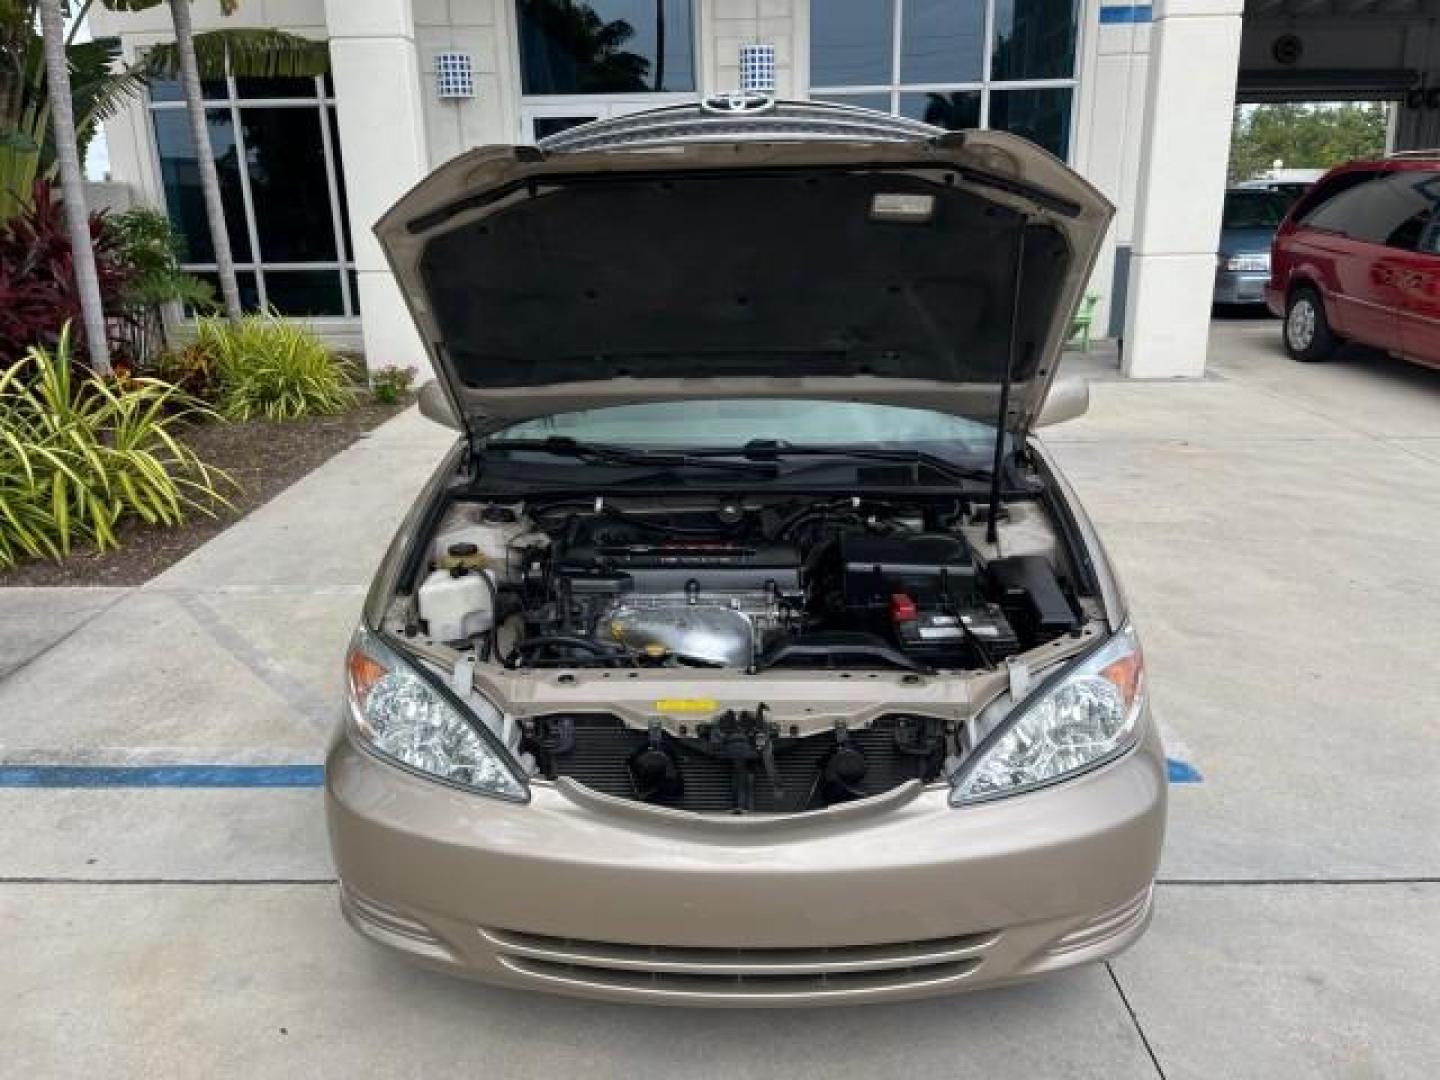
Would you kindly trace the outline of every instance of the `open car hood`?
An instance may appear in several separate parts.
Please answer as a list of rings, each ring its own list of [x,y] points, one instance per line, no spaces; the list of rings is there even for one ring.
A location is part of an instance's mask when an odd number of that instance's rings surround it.
[[[994,131],[947,132],[903,118],[819,103],[750,103],[725,100],[628,116],[567,131],[537,146],[485,146],[449,161],[403,197],[375,228],[446,392],[471,435],[481,436],[528,418],[644,401],[753,397],[861,401],[932,409],[994,422],[1008,371],[1012,379],[1004,426],[1018,434],[1029,432],[1051,383],[1068,329],[1113,210],[1106,198],[1064,164],[1024,139]]]

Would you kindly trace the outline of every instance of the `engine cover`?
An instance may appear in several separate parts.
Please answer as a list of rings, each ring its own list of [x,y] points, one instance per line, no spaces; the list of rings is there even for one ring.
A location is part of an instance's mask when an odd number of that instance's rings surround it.
[[[715,535],[699,537],[670,535],[628,522],[596,518],[581,522],[565,543],[557,568],[562,575],[622,574],[630,579],[632,592],[643,595],[668,594],[682,596],[698,593],[727,596],[742,593],[794,593],[800,590],[800,554],[793,545]]]

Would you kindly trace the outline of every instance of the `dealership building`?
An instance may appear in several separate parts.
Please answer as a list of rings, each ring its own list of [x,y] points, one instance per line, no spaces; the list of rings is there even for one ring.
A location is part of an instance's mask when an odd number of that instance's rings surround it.
[[[370,228],[387,206],[434,167],[476,145],[530,142],[588,120],[743,90],[880,108],[952,128],[987,127],[1023,134],[1067,161],[1112,199],[1118,212],[1092,279],[1098,331],[1121,341],[1122,370],[1134,377],[1193,377],[1202,375],[1232,116],[1236,102],[1392,99],[1397,103],[1391,135],[1397,147],[1440,147],[1440,0],[932,0],[245,0],[236,16],[221,17],[218,0],[195,0],[197,30],[263,25],[330,42],[331,73],[319,79],[216,79],[205,83],[210,128],[244,300],[312,321],[328,338],[364,350],[370,365],[425,364],[423,349]],[[202,275],[214,270],[193,148],[176,85],[156,82],[145,97],[105,125],[113,178],[137,201],[166,208],[186,239],[191,270]],[[130,61],[170,36],[167,7],[136,14],[91,13],[94,34],[117,37]]]

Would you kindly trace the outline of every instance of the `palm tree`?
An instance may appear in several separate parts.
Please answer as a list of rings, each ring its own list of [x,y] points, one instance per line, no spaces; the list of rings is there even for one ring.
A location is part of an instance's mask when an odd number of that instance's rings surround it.
[[[81,307],[90,366],[97,375],[109,375],[112,371],[109,355],[104,313],[91,238],[88,211],[85,202],[71,89],[64,20],[59,0],[38,0],[50,114],[50,129],[53,137],[72,252],[72,265]]]
[[[38,19],[37,0],[0,0],[0,223],[7,220],[29,204],[36,179],[54,180],[58,167],[51,127],[43,38],[36,30]],[[75,13],[64,45],[68,61],[77,144],[81,155],[100,124],[137,95],[143,86],[143,74],[134,67],[116,65],[117,45],[114,41],[79,41],[75,39],[91,0],[85,0]]]
[[[242,317],[242,311],[237,279],[212,146],[210,141],[196,54],[189,0],[169,0],[175,34],[182,91],[190,124],[224,308],[229,319],[235,323]],[[236,0],[222,0],[222,9],[228,16],[234,9]]]
[[[282,75],[319,75],[328,69],[328,51],[324,45],[277,31],[221,31],[195,36],[188,0],[100,0],[109,10],[127,12],[145,10],[166,2],[170,9],[175,35],[174,48],[158,47],[147,56],[146,69],[155,74],[178,74],[189,120],[224,309],[230,321],[238,321],[243,313],[212,144],[209,135],[201,83],[202,57],[207,75],[224,75],[225,71],[259,76]],[[239,0],[219,0],[222,13],[228,16],[238,10]]]

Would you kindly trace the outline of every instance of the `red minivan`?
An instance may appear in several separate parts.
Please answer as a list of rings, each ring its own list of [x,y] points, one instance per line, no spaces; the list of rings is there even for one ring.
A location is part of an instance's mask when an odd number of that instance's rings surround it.
[[[1346,163],[1333,169],[1293,206],[1274,237],[1266,301],[1271,312],[1284,318],[1283,337],[1288,354],[1300,361],[1324,361],[1343,340],[1379,348],[1426,365],[1440,366],[1440,212],[1440,156],[1431,155]]]

